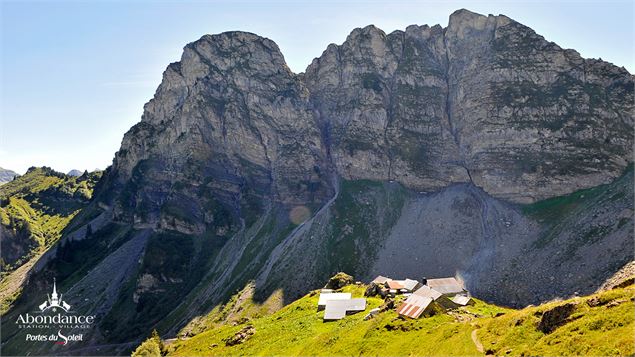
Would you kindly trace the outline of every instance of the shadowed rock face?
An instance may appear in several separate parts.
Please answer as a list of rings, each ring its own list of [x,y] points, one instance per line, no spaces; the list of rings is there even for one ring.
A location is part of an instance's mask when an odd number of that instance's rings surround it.
[[[51,250],[37,265],[23,294],[4,320],[35,307],[53,276],[78,311],[99,313],[98,326],[86,340],[86,345],[110,344],[113,354],[127,350],[125,342],[146,335],[154,327],[170,335],[194,317],[208,311],[254,279],[257,297],[265,299],[274,289],[283,289],[286,302],[323,284],[332,274],[343,270],[359,279],[381,274],[436,277],[459,272],[474,295],[504,304],[523,305],[577,292],[589,292],[633,257],[632,169],[611,185],[599,186],[620,176],[630,163],[633,140],[633,77],[625,70],[602,61],[583,59],[574,50],[564,50],[506,16],[484,16],[461,10],[451,15],[448,27],[413,26],[388,34],[373,26],[353,30],[342,45],[331,45],[301,74],[293,74],[273,41],[241,31],[206,36],[186,46],[181,61],[169,65],[153,99],[147,104],[141,121],[127,132],[111,166],[96,189],[90,217],[72,224],[78,229],[65,233],[66,249]],[[3,321],[3,349],[21,355],[24,336]],[[55,346],[30,353],[56,354]],[[93,235],[80,234],[91,221]]]
[[[173,205],[195,220],[192,227],[170,227],[187,232],[202,232],[213,218],[205,217],[206,205],[221,204],[237,216],[245,216],[239,209],[264,199],[289,204],[321,202],[332,194],[323,175],[329,171],[319,129],[311,112],[306,88],[287,67],[277,45],[271,41],[249,33],[231,32],[202,38],[186,46],[181,61],[168,66],[164,78],[153,99],[146,105],[142,120],[126,134],[111,171],[113,181],[123,186],[124,196],[115,202],[120,215],[134,214],[133,220],[139,224],[164,223],[172,219],[163,207]]]

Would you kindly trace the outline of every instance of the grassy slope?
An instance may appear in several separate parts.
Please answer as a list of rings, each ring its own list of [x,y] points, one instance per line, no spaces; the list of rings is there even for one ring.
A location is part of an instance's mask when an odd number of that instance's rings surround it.
[[[25,251],[16,260],[9,262],[2,261],[2,280],[0,284],[2,305],[0,309],[0,313],[4,313],[19,294],[19,286],[28,269],[36,259],[57,241],[66,227],[72,219],[90,200],[94,186],[101,176],[101,172],[92,173],[85,177],[74,177],[65,175],[44,167],[45,168],[32,168],[24,175],[0,187],[0,223],[6,231],[15,235],[17,240],[13,244],[23,245]]]
[[[23,231],[28,235],[33,244],[33,253],[44,250],[54,243],[61,235],[63,230],[77,212],[87,204],[92,195],[92,189],[101,174],[97,173],[89,174],[86,178],[67,176],[46,168],[32,168],[24,175],[0,187],[0,222],[7,230],[16,232]],[[13,270],[29,259],[31,255],[27,255],[10,264],[5,261],[4,271]]]
[[[316,312],[318,294],[312,293],[272,314],[247,321],[224,324],[211,323],[207,330],[188,339],[177,341],[168,346],[169,354],[189,356],[236,355],[480,355],[470,335],[475,329],[486,350],[499,354],[528,355],[632,355],[635,351],[633,346],[634,308],[632,301],[633,291],[632,286],[626,289],[617,289],[587,297],[549,303],[539,306],[516,310],[503,308],[477,301],[476,305],[449,315],[445,314],[414,320],[399,318],[394,311],[385,312],[367,321],[363,320],[365,313],[354,314],[335,322],[322,322],[323,312]],[[545,334],[536,329],[542,311],[573,301],[578,303],[570,321],[549,334]],[[256,333],[244,343],[230,347],[225,345],[224,340],[243,328],[248,323],[255,327]],[[343,290],[352,292],[354,296],[361,296],[365,287],[349,286]],[[603,302],[602,306],[589,307],[585,301],[595,297]],[[382,301],[376,298],[369,298],[367,311],[380,305]],[[503,315],[494,317],[498,312]]]
[[[253,300],[255,288],[253,283],[249,283],[244,289],[231,297],[227,303],[217,306],[206,315],[197,317],[190,322],[180,332],[180,336],[187,337],[198,334],[212,328],[220,327],[226,324],[243,323],[251,319],[263,317],[274,313],[283,307],[283,297],[281,291],[276,291],[267,299],[262,303],[258,303]]]
[[[480,323],[483,327],[478,331],[478,335],[484,345],[498,355],[508,353],[515,355],[588,355],[600,356],[611,355],[631,355],[635,354],[634,335],[635,306],[633,305],[634,289],[632,285],[625,289],[617,289],[603,292],[589,296],[547,303],[536,307],[529,307],[495,318],[486,319]],[[570,317],[570,321],[549,334],[545,334],[536,329],[541,317],[542,313],[554,307],[570,302],[577,303],[574,311]],[[601,306],[591,307],[586,302],[593,298],[597,298],[602,302]]]

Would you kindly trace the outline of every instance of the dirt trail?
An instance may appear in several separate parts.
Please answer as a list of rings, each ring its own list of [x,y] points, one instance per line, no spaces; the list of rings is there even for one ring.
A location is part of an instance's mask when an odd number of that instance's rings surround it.
[[[476,329],[474,330],[473,330],[471,334],[471,338],[476,348],[480,353],[484,353],[484,349],[482,344],[478,338],[477,333],[478,330]]]

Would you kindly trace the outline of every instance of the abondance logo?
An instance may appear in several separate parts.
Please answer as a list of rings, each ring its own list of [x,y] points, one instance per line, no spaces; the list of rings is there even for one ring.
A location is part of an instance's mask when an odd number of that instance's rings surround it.
[[[58,294],[55,278],[53,284],[52,293],[47,295],[46,300],[38,306],[39,311],[32,313],[20,314],[17,319],[16,323],[20,329],[27,329],[35,333],[26,333],[25,340],[33,342],[52,342],[59,345],[66,345],[70,342],[84,341],[84,335],[81,330],[91,328],[95,320],[95,316],[78,314],[71,310],[72,306],[63,299],[63,294]],[[71,330],[75,333],[62,332]]]
[[[61,293],[58,298],[56,287],[56,280],[54,277],[53,289],[52,293],[39,307],[42,312],[47,311],[45,310],[51,309],[55,312],[58,307],[66,312],[70,310],[71,306],[64,301],[63,301]]]

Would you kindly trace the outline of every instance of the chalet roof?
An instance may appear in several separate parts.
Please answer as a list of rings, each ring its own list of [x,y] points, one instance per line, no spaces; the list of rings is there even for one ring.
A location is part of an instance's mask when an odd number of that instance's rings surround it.
[[[457,295],[451,299],[453,302],[459,305],[464,306],[470,303],[471,299],[471,297],[464,295]]]
[[[429,287],[424,285],[415,291],[413,294],[424,297],[428,297],[433,299],[434,301],[443,295],[439,292]]]
[[[329,307],[344,308],[348,311],[362,311],[366,309],[366,299],[362,298],[354,298],[347,300],[331,300],[327,301],[327,306],[326,304],[327,310]]]
[[[338,320],[344,318],[346,314],[346,310],[342,308],[330,307],[332,308],[325,309],[323,320]]]
[[[391,279],[380,275],[371,281],[374,283],[379,284],[384,284],[388,281],[393,279]]]
[[[463,286],[456,278],[452,277],[451,278],[427,279],[427,285],[431,288],[443,294],[456,294],[464,292]]]
[[[327,302],[327,301],[336,300],[350,300],[352,295],[350,294],[352,293],[321,293],[318,300],[318,306],[325,306]]]
[[[328,300],[326,304],[324,316],[324,320],[336,320],[341,319],[345,316],[347,312],[355,312],[362,311],[366,309],[366,299],[362,298],[354,298],[356,299],[340,300]]]
[[[398,307],[397,312],[400,315],[406,316],[412,318],[418,318],[432,302],[434,300],[429,297],[424,297],[414,294],[410,296]]]
[[[388,283],[387,284],[390,289],[395,289],[400,290],[398,289],[403,289],[404,287],[403,281],[394,280],[390,280],[386,282]]]
[[[420,283],[419,281],[410,279],[408,279],[408,278],[404,280],[403,283],[404,288],[410,291],[411,291],[415,290]]]

